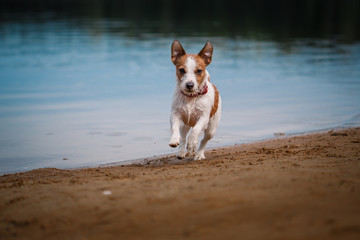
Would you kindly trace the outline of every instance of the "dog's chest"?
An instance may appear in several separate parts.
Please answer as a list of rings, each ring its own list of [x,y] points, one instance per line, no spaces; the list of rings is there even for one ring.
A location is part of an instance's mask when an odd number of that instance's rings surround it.
[[[194,127],[197,122],[202,115],[207,111],[207,107],[204,105],[203,101],[195,100],[195,99],[191,101],[183,101],[179,104],[178,108],[178,112],[180,113],[181,120],[187,125]]]
[[[179,107],[178,110],[179,114],[180,112],[181,119],[184,123],[184,124],[188,125],[192,127],[196,124],[199,118],[203,113],[204,111],[204,107],[198,102],[200,101],[193,101],[189,102],[182,102]]]

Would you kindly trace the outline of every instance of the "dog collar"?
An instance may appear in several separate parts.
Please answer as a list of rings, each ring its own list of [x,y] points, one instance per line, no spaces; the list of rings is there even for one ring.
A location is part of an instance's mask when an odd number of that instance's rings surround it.
[[[208,91],[208,87],[207,84],[204,84],[204,85],[201,90],[196,93],[193,93],[191,94],[181,91],[182,94],[188,97],[196,97],[201,95],[205,95]]]

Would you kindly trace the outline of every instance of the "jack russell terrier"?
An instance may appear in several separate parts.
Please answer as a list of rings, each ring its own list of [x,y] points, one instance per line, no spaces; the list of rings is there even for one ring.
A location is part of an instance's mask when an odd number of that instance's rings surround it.
[[[171,59],[176,68],[176,77],[177,83],[172,102],[170,122],[171,124],[171,137],[169,146],[174,148],[179,146],[178,158],[183,159],[186,155],[185,146],[189,154],[193,154],[196,151],[200,134],[204,131],[204,135],[199,148],[195,155],[194,160],[205,159],[204,151],[207,143],[214,135],[221,116],[221,100],[218,89],[210,81],[210,76],[206,68],[211,63],[213,50],[211,43],[207,42],[201,51],[197,54],[186,54],[186,53],[179,41],[175,40],[172,45],[171,50]],[[186,137],[191,127],[192,130],[188,137],[187,147],[186,144]]]

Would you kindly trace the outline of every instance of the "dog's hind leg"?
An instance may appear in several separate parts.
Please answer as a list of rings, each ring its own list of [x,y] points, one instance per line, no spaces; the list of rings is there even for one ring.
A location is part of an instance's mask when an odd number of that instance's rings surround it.
[[[179,150],[177,156],[177,158],[181,159],[185,158],[186,154],[186,147],[185,149],[186,143],[186,137],[191,127],[184,124],[182,124],[182,126],[180,128],[180,133],[181,137],[180,141]]]
[[[204,151],[208,141],[213,137],[216,131],[218,124],[220,120],[221,112],[221,105],[220,105],[217,113],[211,118],[207,127],[204,132],[204,136],[200,144],[200,146],[196,154],[195,155],[194,160],[198,160],[205,159]]]
[[[204,136],[202,140],[201,141],[200,146],[196,154],[195,155],[194,160],[198,160],[205,159],[204,151],[208,141],[213,137],[213,133],[212,135],[209,131],[205,130]]]

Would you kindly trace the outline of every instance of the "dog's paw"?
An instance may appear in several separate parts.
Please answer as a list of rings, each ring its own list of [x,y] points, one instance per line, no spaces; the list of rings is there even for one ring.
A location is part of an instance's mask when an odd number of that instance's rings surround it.
[[[170,142],[169,145],[170,147],[175,148],[179,146],[179,142]]]
[[[169,145],[170,147],[175,148],[179,146],[180,142],[180,138],[171,138]]]
[[[177,159],[178,158],[179,159],[183,159],[190,156],[190,154],[185,151],[185,148],[181,150],[176,154]]]
[[[186,156],[186,152],[184,151],[180,151],[182,152],[178,152],[177,157],[179,159],[184,159]]]
[[[194,158],[194,160],[200,160],[205,159],[205,157],[204,152],[197,152]]]

